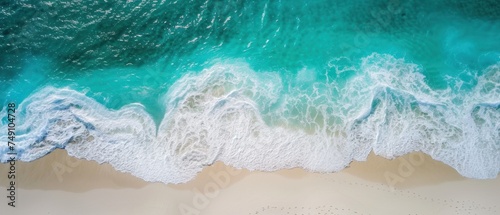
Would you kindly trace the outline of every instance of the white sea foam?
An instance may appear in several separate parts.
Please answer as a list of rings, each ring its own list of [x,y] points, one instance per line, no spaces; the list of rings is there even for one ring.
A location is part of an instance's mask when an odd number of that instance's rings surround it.
[[[283,85],[280,75],[274,72],[262,73],[253,72],[245,63],[219,63],[198,73],[191,73],[178,80],[165,95],[164,100],[167,112],[158,128],[140,104],[130,104],[116,111],[110,110],[83,94],[70,89],[46,87],[28,98],[19,106],[18,133],[17,142],[21,160],[30,161],[38,158],[57,148],[65,148],[71,156],[109,163],[119,170],[129,172],[148,181],[160,181],[166,183],[181,183],[192,179],[204,166],[220,161],[238,168],[271,171],[285,168],[302,167],[312,171],[327,172],[341,170],[353,160],[365,160],[370,151],[389,158],[420,150],[452,166],[465,176],[476,178],[495,178],[500,170],[500,65],[493,65],[484,72],[473,91],[465,94],[454,94],[453,89],[433,90],[427,85],[417,65],[386,55],[373,54],[363,60],[358,68],[351,68],[357,73],[345,83],[338,83],[333,80],[323,83],[317,82],[305,88],[291,88]],[[7,161],[5,145],[0,145],[1,162]],[[304,80],[305,70],[300,72],[297,80]],[[5,131],[7,125],[3,120],[0,130]],[[3,132],[0,138],[7,139]]]

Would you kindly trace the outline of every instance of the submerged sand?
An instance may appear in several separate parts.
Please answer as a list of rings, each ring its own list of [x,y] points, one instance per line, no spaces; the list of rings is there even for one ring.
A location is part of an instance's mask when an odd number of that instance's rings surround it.
[[[1,214],[62,214],[160,214],[164,215],[191,214],[224,215],[257,214],[380,214],[499,214],[500,178],[489,180],[468,179],[461,176],[452,168],[421,153],[413,153],[391,161],[372,154],[363,162],[353,162],[349,168],[337,173],[311,173],[299,168],[274,172],[250,172],[246,170],[238,170],[219,162],[205,169],[193,180],[186,184],[170,185],[146,182],[129,174],[116,171],[110,165],[72,158],[63,150],[57,150],[42,158],[30,163],[16,162],[16,208],[7,205],[8,199],[4,197],[0,204]],[[1,191],[6,197],[7,176],[8,164],[0,164],[0,183]]]

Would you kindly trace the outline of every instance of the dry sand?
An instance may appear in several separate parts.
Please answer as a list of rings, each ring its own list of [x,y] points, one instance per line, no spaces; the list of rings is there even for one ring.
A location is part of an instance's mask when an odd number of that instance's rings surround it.
[[[500,178],[492,180],[477,180],[464,178],[451,168],[420,153],[413,153],[394,160],[388,160],[371,154],[366,162],[353,162],[350,167],[338,173],[321,174],[308,172],[301,169],[284,170],[270,173],[239,170],[218,163],[205,169],[197,178],[186,184],[172,185],[145,182],[129,174],[118,172],[109,165],[100,165],[93,161],[79,160],[69,157],[64,150],[58,150],[32,163],[17,162],[16,208],[7,205],[8,199],[3,197],[0,203],[1,215],[30,214],[94,214],[155,214],[167,215],[188,214],[226,215],[267,214],[298,214],[302,215],[347,214],[500,214]],[[7,164],[0,164],[0,184],[2,196],[7,196]]]

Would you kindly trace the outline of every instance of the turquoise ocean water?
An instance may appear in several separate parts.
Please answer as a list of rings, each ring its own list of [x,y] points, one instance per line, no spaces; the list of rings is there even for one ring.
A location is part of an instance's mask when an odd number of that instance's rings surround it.
[[[16,149],[19,160],[32,161],[62,147],[73,156],[112,164],[118,170],[125,171],[149,181],[176,183],[188,181],[205,166],[219,160],[234,167],[269,171],[300,166],[313,171],[328,172],[342,170],[353,160],[364,160],[370,151],[391,158],[415,151],[422,151],[451,166],[468,178],[495,178],[500,170],[500,3],[494,0],[474,1],[470,0],[416,1],[389,0],[371,1],[304,0],[288,1],[145,0],[133,1],[44,1],[19,0],[0,2],[0,101],[2,105],[0,139],[6,143],[8,126],[7,105],[16,102]],[[0,161],[7,162],[7,143],[0,145]]]

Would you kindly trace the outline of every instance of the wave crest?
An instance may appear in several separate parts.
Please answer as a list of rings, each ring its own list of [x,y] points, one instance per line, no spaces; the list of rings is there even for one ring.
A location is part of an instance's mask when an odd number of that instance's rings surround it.
[[[464,176],[476,178],[495,178],[500,170],[500,100],[499,65],[490,66],[472,91],[460,94],[451,89],[434,90],[426,84],[418,66],[387,55],[374,54],[363,59],[359,68],[352,68],[355,74],[345,82],[333,80],[322,82],[317,81],[303,88],[286,86],[278,72],[257,73],[244,63],[217,64],[198,73],[191,73],[178,80],[166,93],[163,101],[167,111],[158,128],[141,104],[131,104],[114,111],[107,108],[83,94],[70,89],[47,87],[32,95],[19,105],[17,148],[20,160],[29,161],[39,158],[57,148],[65,148],[71,156],[112,164],[117,170],[129,172],[148,181],[160,181],[166,183],[181,183],[191,180],[204,166],[220,161],[238,168],[271,171],[285,168],[302,167],[312,171],[325,172],[338,171],[344,168],[353,160],[365,160],[370,150],[389,159],[414,151],[422,151],[455,168]],[[7,161],[7,149],[3,144],[0,148],[2,163]],[[1,130],[5,132],[7,124],[2,119]],[[2,133],[0,138],[6,138],[6,134]]]

